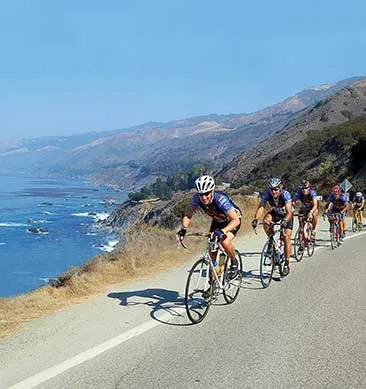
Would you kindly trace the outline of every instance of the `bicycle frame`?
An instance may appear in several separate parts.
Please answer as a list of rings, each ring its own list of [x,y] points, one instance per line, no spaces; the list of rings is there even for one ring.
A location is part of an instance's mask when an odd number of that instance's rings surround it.
[[[288,275],[285,271],[285,262],[283,259],[280,263],[278,260],[277,252],[280,248],[281,252],[284,244],[284,238],[283,229],[280,222],[272,222],[268,223],[264,222],[262,224],[268,224],[270,227],[270,233],[263,247],[260,262],[260,279],[263,287],[267,288],[271,282],[273,274],[275,267],[278,267],[281,278],[282,277]],[[279,226],[278,230],[275,226]],[[265,262],[270,261],[270,264]]]
[[[203,233],[191,233],[185,235],[204,236],[208,237],[207,246],[203,253],[200,257],[192,266],[187,279],[185,291],[185,302],[187,314],[192,323],[196,324],[203,320],[207,313],[214,297],[216,298],[222,290],[223,296],[227,304],[233,303],[236,299],[240,291],[242,279],[242,260],[239,252],[236,249],[236,258],[238,262],[238,271],[236,275],[232,276],[229,271],[231,264],[231,260],[220,245],[218,238],[212,239],[211,234]],[[211,257],[211,252],[216,252],[220,270],[218,274]],[[224,253],[224,262],[220,264],[220,257]]]
[[[339,213],[329,214],[328,218],[330,225],[330,232],[331,248],[333,249],[337,248],[340,244],[340,220],[341,214]]]

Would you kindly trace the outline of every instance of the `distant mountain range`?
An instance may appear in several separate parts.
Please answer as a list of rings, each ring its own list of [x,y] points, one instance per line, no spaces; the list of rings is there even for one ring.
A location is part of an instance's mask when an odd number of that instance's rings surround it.
[[[106,132],[96,132],[66,137],[45,137],[23,140],[10,144],[0,144],[0,172],[18,172],[25,173],[37,171],[37,174],[87,178],[97,183],[112,185],[125,191],[148,183],[156,177],[165,177],[190,168],[198,164],[205,164],[213,171],[220,171],[219,176],[225,180],[245,183],[245,177],[254,169],[258,162],[304,139],[308,131],[347,121],[364,113],[362,83],[353,85],[363,77],[354,77],[335,83],[309,88],[277,104],[249,114],[209,115],[162,123],[148,123],[126,129]]]

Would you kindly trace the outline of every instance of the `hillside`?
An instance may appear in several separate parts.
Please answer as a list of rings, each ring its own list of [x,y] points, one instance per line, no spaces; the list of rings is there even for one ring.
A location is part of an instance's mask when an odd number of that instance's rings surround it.
[[[366,113],[366,79],[363,79],[353,84],[342,89],[321,102],[312,107],[305,110],[301,116],[288,123],[284,128],[278,131],[272,136],[261,142],[255,147],[239,155],[230,163],[223,168],[218,174],[221,179],[235,183],[235,186],[248,185],[255,175],[259,174],[265,162],[271,160],[275,161],[277,158],[270,158],[276,155],[284,162],[287,154],[285,151],[291,152],[290,149],[294,147],[298,142],[302,142],[307,139],[310,132],[317,131],[321,131],[335,125],[349,122],[355,118],[362,116]],[[273,173],[267,172],[272,175]]]
[[[350,84],[360,77],[345,80],[335,83],[306,89],[282,102],[250,114],[208,115],[173,121],[166,123],[149,123],[122,130],[117,130],[104,133],[92,133],[69,137],[47,137],[22,141],[9,145],[0,145],[0,153],[1,171],[13,172],[18,171],[25,173],[37,170],[38,174],[86,178],[96,183],[112,185],[126,191],[152,181],[157,176],[165,177],[173,173],[188,169],[197,164],[207,164],[212,169],[220,169],[240,152],[248,150],[280,130],[301,115],[303,111],[346,85]]]
[[[342,124],[331,126],[326,129],[307,132],[305,139],[299,142],[283,151],[265,159],[246,176],[245,181],[258,188],[265,188],[265,182],[269,176],[279,176],[283,178],[285,187],[294,192],[295,186],[304,178],[308,178],[319,193],[326,194],[331,186],[347,178],[353,185],[352,192],[359,190],[366,193],[366,114]]]

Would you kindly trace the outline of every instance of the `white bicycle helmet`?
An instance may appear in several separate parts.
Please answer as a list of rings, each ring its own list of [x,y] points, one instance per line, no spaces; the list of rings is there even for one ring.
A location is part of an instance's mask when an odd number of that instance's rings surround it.
[[[356,197],[362,197],[362,193],[361,192],[357,192],[356,195]]]
[[[280,187],[278,188],[282,189],[282,182],[280,178],[276,177],[273,177],[269,179],[267,183],[268,188],[273,188]]]
[[[215,182],[213,178],[213,177],[206,175],[200,177],[195,180],[195,187],[198,193],[201,194],[209,192],[215,189]]]

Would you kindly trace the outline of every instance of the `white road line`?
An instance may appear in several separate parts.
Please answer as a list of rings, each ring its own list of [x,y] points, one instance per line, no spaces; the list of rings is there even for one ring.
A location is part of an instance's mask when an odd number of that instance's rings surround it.
[[[113,348],[126,341],[132,338],[140,335],[161,324],[163,324],[159,321],[153,320],[148,321],[132,329],[106,341],[97,346],[85,351],[60,363],[22,381],[9,387],[8,389],[30,389],[66,371],[91,359],[108,350]],[[162,315],[161,320],[164,321],[172,317],[167,313]]]
[[[162,315],[160,319],[162,321],[150,320],[140,325],[111,339],[102,343],[99,345],[79,354],[64,361],[35,375],[32,376],[8,388],[9,389],[31,389],[44,382],[58,375],[99,355],[104,352],[117,346],[132,338],[140,335],[161,324],[161,322],[166,321],[172,316],[168,313]],[[365,234],[366,232],[359,232],[361,233],[356,233],[350,236],[345,237],[345,239],[350,239]],[[326,247],[316,247],[318,250]]]

